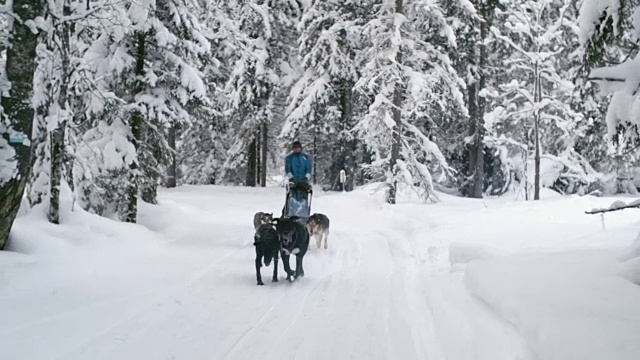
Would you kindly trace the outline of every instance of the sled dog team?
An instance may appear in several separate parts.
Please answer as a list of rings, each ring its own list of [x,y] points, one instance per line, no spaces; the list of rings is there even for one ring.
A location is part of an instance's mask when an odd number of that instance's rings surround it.
[[[299,277],[304,276],[303,259],[308,249],[310,241],[310,236],[315,236],[318,250],[324,241],[324,248],[328,249],[329,219],[326,215],[315,213],[305,220],[295,217],[288,217],[274,218],[272,213],[257,212],[254,216],[253,224],[255,229],[254,242],[256,254],[255,264],[257,285],[264,285],[261,276],[261,265],[268,266],[273,260],[274,268],[272,282],[278,282],[278,264],[279,256],[282,256],[284,270],[287,274],[287,280],[292,281]],[[296,255],[296,267],[294,272],[290,267],[289,260],[290,255]]]

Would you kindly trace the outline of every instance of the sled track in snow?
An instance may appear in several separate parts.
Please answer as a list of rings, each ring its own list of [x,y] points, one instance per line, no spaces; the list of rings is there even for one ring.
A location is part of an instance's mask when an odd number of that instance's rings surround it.
[[[308,290],[304,296],[304,301],[300,302],[295,311],[296,315],[290,318],[288,325],[281,333],[275,341],[269,353],[268,359],[272,358],[273,353],[280,345],[284,336],[298,320],[305,307],[310,296],[322,286],[330,282],[334,271],[324,273],[320,278],[314,277],[310,279],[306,276],[289,283],[286,279],[279,279],[278,284],[283,283],[288,286],[296,286],[302,283],[312,282],[315,284]],[[273,309],[284,310],[277,304],[273,304],[265,314],[250,328],[238,339],[225,355],[223,359],[233,359],[239,348],[246,343],[251,341],[250,336],[259,332],[259,327],[268,322],[267,319],[274,315]],[[320,252],[324,250],[314,248],[310,248],[305,257],[305,263],[308,263],[312,251]],[[317,257],[324,256],[327,254],[315,253]],[[339,251],[344,254],[340,257],[345,260],[344,251]],[[294,262],[295,256],[291,256],[291,263]],[[287,314],[291,313],[291,309],[287,308]],[[339,262],[334,259],[333,263]],[[282,266],[281,260],[278,265]],[[273,269],[269,267],[265,269]]]
[[[447,243],[430,234],[426,236],[420,225],[403,218],[396,219],[378,208],[370,208],[368,202],[355,206],[353,214],[340,209],[351,204],[346,196],[320,196],[313,201],[321,213],[324,202],[332,221],[329,249],[318,249],[313,238],[304,260],[305,276],[290,283],[286,281],[282,261],[278,262],[279,282],[266,281],[264,286],[256,286],[251,222],[252,208],[259,210],[273,208],[273,198],[252,193],[244,199],[240,193],[231,195],[224,193],[223,199],[233,198],[233,203],[211,207],[217,201],[213,193],[199,193],[188,187],[183,199],[180,192],[171,193],[167,201],[179,217],[194,219],[184,228],[167,223],[158,224],[157,233],[168,234],[161,243],[167,252],[176,252],[166,260],[188,262],[188,266],[178,266],[179,272],[167,275],[167,282],[148,284],[133,282],[132,291],[122,296],[107,294],[72,310],[56,313],[2,332],[26,331],[46,324],[47,328],[63,327],[81,317],[91,319],[105,312],[110,316],[95,324],[85,323],[90,329],[50,351],[47,358],[65,359],[195,359],[234,360],[259,358],[264,360],[385,359],[439,359],[464,360],[531,359],[516,332],[465,291],[461,274],[452,274],[445,259]],[[272,265],[261,269],[263,276],[272,274]],[[502,341],[514,344],[496,352]],[[162,249],[149,256],[166,256]],[[295,256],[291,256],[291,265],[295,268]],[[142,264],[159,264],[163,262],[149,261]]]

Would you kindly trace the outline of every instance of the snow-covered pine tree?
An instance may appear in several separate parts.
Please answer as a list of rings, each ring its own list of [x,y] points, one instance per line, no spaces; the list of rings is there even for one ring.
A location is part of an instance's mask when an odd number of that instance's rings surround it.
[[[50,223],[59,223],[60,186],[63,178],[63,166],[71,167],[71,164],[65,164],[67,147],[65,143],[67,129],[75,111],[81,112],[81,109],[72,109],[70,105],[73,94],[73,85],[81,75],[81,71],[74,72],[72,67],[79,67],[74,29],[81,28],[79,21],[87,13],[85,1],[75,0],[55,0],[47,2],[44,14],[44,21],[40,24],[41,32],[35,83],[34,103],[37,109],[35,121],[36,128],[34,132],[34,165],[30,177],[28,197],[32,206],[41,202],[48,195],[48,216]]]
[[[224,136],[224,128],[221,127],[221,115],[212,112],[209,117],[199,117],[199,121],[193,122],[182,131],[180,133],[181,142],[177,146],[177,152],[179,168],[178,178],[180,184],[214,184],[219,180],[227,149],[226,146],[227,140]]]
[[[228,106],[228,97],[224,88],[230,76],[230,69],[238,58],[242,58],[250,55],[246,47],[246,37],[241,32],[236,17],[240,13],[241,2],[234,0],[217,0],[209,2],[204,8],[203,22],[210,30],[210,35],[212,42],[211,56],[203,59],[205,82],[208,88],[209,98],[212,106],[205,107],[199,106],[195,107],[193,116],[194,120],[179,129],[176,147],[179,183],[196,184],[215,184],[222,176],[222,167],[225,163],[230,135],[224,113]]]
[[[156,176],[161,176],[163,167],[174,165],[175,149],[166,141],[171,133],[194,122],[203,121],[213,113],[213,101],[208,95],[214,87],[207,84],[207,71],[218,64],[212,57],[211,45],[214,35],[205,22],[201,20],[205,11],[199,2],[190,0],[172,1],[157,1],[158,19],[162,22],[164,29],[175,36],[174,40],[165,45],[161,43],[154,45],[155,58],[150,66],[153,70],[157,66],[164,68],[162,72],[156,71],[159,80],[149,92],[157,97],[166,97],[165,104],[158,106],[146,106],[155,112],[154,120],[159,128],[148,127],[148,134],[154,137],[163,138],[163,148],[156,148],[153,158],[158,160],[158,165],[155,169]],[[152,197],[144,201],[155,202],[155,182],[153,182]],[[156,154],[166,153],[158,158]]]
[[[574,78],[576,85],[571,104],[573,110],[583,114],[582,123],[578,126],[584,130],[578,134],[574,147],[576,154],[580,156],[586,170],[591,166],[593,171],[585,171],[586,178],[574,176],[560,178],[554,188],[563,193],[568,194],[584,192],[589,193],[595,191],[605,194],[612,194],[617,192],[616,185],[614,180],[619,164],[627,150],[620,154],[621,149],[617,150],[619,154],[615,154],[615,148],[611,142],[605,141],[607,132],[606,115],[610,96],[599,91],[595,84],[586,80],[586,74],[575,73],[569,78]],[[573,60],[584,57],[579,50],[567,57]],[[576,70],[581,62],[573,62],[573,69]]]
[[[353,87],[359,75],[356,59],[358,48],[358,29],[368,15],[360,2],[349,1],[315,0],[304,11],[298,29],[300,35],[298,52],[304,72],[291,91],[290,105],[287,109],[287,117],[280,134],[281,138],[289,140],[305,137],[309,139],[314,167],[314,182],[323,184],[325,188],[336,190],[340,188],[338,178],[340,170],[345,170],[351,181],[358,170],[357,157],[358,141],[351,132],[354,125],[354,112],[360,112],[365,109],[357,109],[358,101],[354,98]]]
[[[580,46],[578,33],[579,29],[577,21],[579,8],[583,0],[568,2],[564,14],[565,31],[563,32],[561,49],[557,59],[556,67],[566,81],[573,81],[574,86],[570,97],[567,101],[573,111],[582,115],[572,124],[573,129],[560,146],[556,150],[557,159],[553,160],[549,153],[546,158],[564,167],[560,176],[552,186],[554,190],[567,194],[576,193],[580,194],[591,193],[595,191],[602,193],[614,193],[615,182],[611,178],[615,169],[615,163],[610,153],[611,147],[609,142],[603,141],[604,135],[607,96],[598,92],[594,83],[586,81],[587,75],[582,60],[584,56],[584,48]]]
[[[615,141],[620,147],[634,149],[640,145],[640,133],[638,129],[640,122],[640,76],[640,53],[637,46],[640,41],[640,2],[636,0],[623,1],[619,0],[584,0],[580,10],[581,43],[586,47],[585,65],[587,68],[598,67],[590,73],[591,79],[600,83],[606,91],[612,93],[612,98],[608,108],[607,117],[607,134],[609,139]],[[629,271],[639,273],[640,241],[638,236],[627,253],[622,259],[630,265]],[[604,61],[613,52],[613,65],[607,65]]]
[[[607,115],[607,134],[610,140],[614,141],[623,149],[629,150],[634,148],[640,144],[640,134],[638,127],[640,120],[638,113],[640,106],[640,97],[638,90],[640,86],[640,79],[636,76],[640,71],[640,54],[638,50],[638,43],[640,39],[640,2],[636,0],[625,1],[617,0],[584,0],[580,9],[579,23],[580,27],[580,38],[582,45],[586,48],[585,57],[585,67],[592,70],[589,75],[591,80],[598,82],[612,96]]]
[[[579,48],[577,17],[577,11],[574,1],[553,1],[554,6],[559,7],[558,15],[561,19],[562,25],[558,30],[558,36],[556,45],[557,53],[554,57],[555,80],[549,83],[550,87],[547,91],[553,99],[560,99],[561,103],[553,106],[549,109],[553,118],[543,124],[541,135],[541,142],[546,149],[542,156],[547,173],[554,169],[553,176],[548,176],[544,185],[563,193],[578,193],[582,194],[595,190],[602,176],[579,151],[579,145],[591,147],[595,146],[606,151],[606,144],[597,138],[589,138],[587,134],[603,119],[589,119],[587,115],[594,105],[584,93],[584,84],[576,78],[576,73],[580,65],[581,52]]]
[[[493,26],[492,31],[496,37],[513,50],[512,55],[506,62],[511,79],[500,86],[504,106],[495,108],[491,117],[495,131],[508,138],[523,151],[525,193],[528,199],[528,167],[530,152],[533,147],[534,199],[539,199],[542,182],[541,175],[541,160],[545,151],[553,162],[559,162],[557,156],[560,152],[572,150],[578,132],[575,126],[582,115],[572,110],[570,104],[573,88],[571,82],[566,80],[565,73],[558,67],[562,50],[566,45],[565,37],[573,30],[566,21],[565,14],[569,5],[566,0],[512,0],[500,15],[504,26],[502,31]],[[565,165],[560,163],[554,165],[556,174]],[[551,185],[557,179],[557,175],[552,181]]]
[[[431,1],[414,1],[405,3],[399,0],[393,2],[381,2],[372,7],[373,18],[361,27],[361,36],[365,42],[361,56],[367,60],[356,86],[357,90],[374,99],[367,113],[360,120],[355,129],[362,137],[374,154],[374,160],[368,170],[381,176],[387,190],[387,202],[395,204],[398,184],[406,184],[425,198],[434,197],[432,177],[427,164],[430,160],[435,160],[435,165],[444,168],[449,168],[439,148],[421,131],[434,108],[445,109],[450,102],[465,110],[463,95],[458,89],[465,85],[457,75],[445,50],[446,46],[456,47],[455,38],[439,4]]]
[[[106,0],[100,3],[88,3],[88,11],[95,16],[88,17],[81,30],[82,34],[76,40],[79,46],[84,50],[80,56],[85,66],[83,77],[86,87],[74,114],[78,119],[74,127],[68,128],[79,140],[75,141],[73,174],[74,194],[80,206],[89,211],[102,215],[117,214],[120,218],[124,218],[128,202],[129,174],[129,165],[137,160],[137,153],[131,138],[127,105],[130,100],[125,97],[126,84],[131,82],[131,69],[135,60],[130,53],[131,49],[128,41],[134,29],[130,17],[132,12],[139,11],[138,7],[112,0]]]
[[[155,190],[164,165],[170,163],[170,150],[167,141],[168,128],[190,122],[193,101],[207,107],[208,101],[201,68],[201,59],[209,55],[210,45],[206,30],[198,18],[202,13],[198,2],[183,0],[146,0],[117,2],[118,7],[109,13],[105,22],[110,22],[109,31],[101,33],[86,56],[92,60],[97,85],[103,93],[102,99],[95,99],[94,114],[98,120],[85,135],[88,146],[83,153],[90,158],[92,152],[100,157],[90,176],[103,177],[104,185],[97,188],[98,194],[107,188],[118,189],[115,194],[126,194],[107,207],[116,209],[125,221],[135,222],[137,217],[137,204],[139,195],[147,202],[155,202]],[[83,187],[92,186],[92,182],[82,181]],[[97,197],[85,194],[85,200]]]
[[[460,75],[465,79],[466,87],[466,102],[469,113],[467,129],[467,136],[464,142],[455,142],[449,145],[466,145],[465,163],[458,166],[466,166],[466,170],[459,173],[465,175],[460,184],[461,192],[470,197],[481,198],[488,184],[493,178],[485,179],[485,168],[492,164],[485,164],[485,158],[492,158],[492,149],[488,148],[489,154],[485,153],[486,146],[485,141],[484,116],[487,109],[484,94],[490,87],[490,83],[495,72],[491,70],[494,58],[488,50],[488,46],[494,38],[489,29],[493,24],[495,16],[495,11],[499,4],[499,0],[472,0],[449,3],[452,22],[452,26],[455,30],[458,43],[455,65]],[[449,159],[451,153],[458,155],[463,151],[460,147],[450,151],[442,150]]]
[[[2,89],[0,104],[0,196],[3,200],[0,210],[0,250],[4,248],[20,205],[29,173],[31,161],[31,139],[34,111],[30,104],[33,88],[33,79],[35,68],[35,53],[37,45],[37,31],[34,20],[42,14],[42,2],[37,0],[14,0],[5,4],[13,4],[13,9],[7,9],[9,13],[16,16],[21,21],[17,21],[10,16],[6,17],[7,33],[2,38],[8,42],[2,45],[6,52],[4,76],[0,81],[0,89]]]
[[[226,178],[237,178],[239,172],[245,171],[246,175],[244,183],[248,186],[255,186],[259,181],[264,187],[266,180],[266,165],[269,137],[269,129],[275,122],[283,117],[285,100],[291,85],[297,78],[297,74],[294,55],[297,23],[301,10],[299,2],[294,0],[249,0],[241,4],[235,18],[240,25],[240,30],[245,36],[241,51],[235,58],[235,64],[231,72],[227,87],[231,102],[227,114],[232,124],[230,130],[233,140],[224,167]]]

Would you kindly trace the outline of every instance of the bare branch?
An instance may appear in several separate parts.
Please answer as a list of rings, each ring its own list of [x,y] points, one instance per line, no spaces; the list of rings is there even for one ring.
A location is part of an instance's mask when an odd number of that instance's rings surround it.
[[[622,210],[632,208],[640,208],[640,204],[631,204],[629,205],[628,205],[611,209],[600,209],[589,211],[585,211],[586,214],[596,214],[610,212]]]
[[[603,77],[590,77],[586,79],[589,81],[601,81],[620,82],[624,82],[627,80],[622,78]]]

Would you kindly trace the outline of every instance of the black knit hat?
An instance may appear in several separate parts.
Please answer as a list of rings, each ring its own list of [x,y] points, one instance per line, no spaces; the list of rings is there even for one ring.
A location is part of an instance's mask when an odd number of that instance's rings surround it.
[[[296,142],[295,140],[292,144],[292,148],[294,148],[298,147],[302,148],[301,142],[296,140]]]

